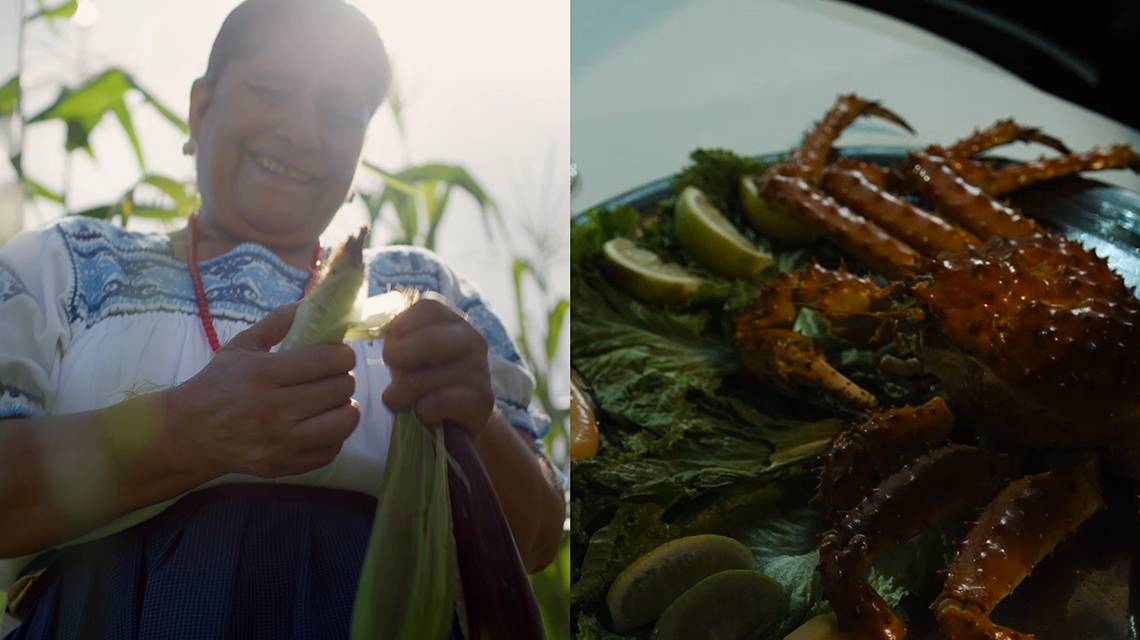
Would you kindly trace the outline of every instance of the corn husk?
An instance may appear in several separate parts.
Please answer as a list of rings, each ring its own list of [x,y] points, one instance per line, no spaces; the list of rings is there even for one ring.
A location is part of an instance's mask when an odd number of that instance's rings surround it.
[[[371,534],[357,590],[352,626],[352,640],[404,639],[444,639],[449,632],[458,597],[459,579],[448,492],[448,461],[442,428],[423,426],[410,410],[397,412]],[[415,301],[415,292],[394,291],[364,300],[360,306],[362,318],[349,331],[349,336],[371,339],[382,338],[390,321]]]
[[[352,640],[408,639],[443,640],[450,630],[458,593],[458,569],[448,493],[446,452],[441,428],[424,428],[408,410],[397,414],[375,519],[358,586],[352,625]]]
[[[444,640],[457,611],[466,637],[472,640],[507,638],[527,640],[544,638],[544,630],[536,602],[504,514],[489,479],[467,434],[458,425],[424,427],[410,411],[399,412],[396,416],[377,508],[356,594],[351,631],[352,640]],[[336,254],[322,278],[300,307],[282,349],[308,344],[383,339],[389,322],[415,302],[416,292],[394,291],[380,296],[364,297],[362,249],[365,229]]]
[[[369,229],[365,227],[339,248],[326,266],[317,283],[299,305],[289,331],[279,347],[279,351],[285,351],[301,346],[316,344],[335,344],[343,341],[349,328],[359,320],[359,303],[364,281],[363,249]]]

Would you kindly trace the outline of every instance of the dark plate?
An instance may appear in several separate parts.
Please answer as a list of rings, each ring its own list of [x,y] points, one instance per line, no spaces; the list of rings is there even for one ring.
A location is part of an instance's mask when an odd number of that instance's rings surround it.
[[[1124,640],[1136,638],[1129,621],[1137,612],[1129,613],[1129,565],[1138,536],[1131,490],[1118,489],[1108,493],[1110,508],[1092,517],[1079,531],[1061,544],[996,610],[993,619],[1016,629],[1037,634],[1040,639]],[[1085,178],[1074,177],[1034,186],[1011,195],[1010,201],[1027,214],[1103,255],[1132,288],[1140,285],[1140,193]],[[662,178],[600,203],[596,207],[632,206],[641,209],[672,195],[669,178]],[[894,147],[850,147],[839,150],[839,155],[871,161],[888,166],[899,165],[909,149]],[[941,638],[931,615],[922,615],[912,629],[912,638]],[[777,162],[782,154],[766,154],[757,158],[768,163]]]

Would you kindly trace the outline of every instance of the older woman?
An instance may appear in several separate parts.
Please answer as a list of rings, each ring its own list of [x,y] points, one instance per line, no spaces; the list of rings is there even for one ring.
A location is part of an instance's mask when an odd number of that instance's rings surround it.
[[[369,121],[387,92],[388,68],[382,43],[368,19],[342,0],[246,0],[227,17],[212,48],[206,74],[192,84],[190,122],[203,207],[186,228],[169,236],[132,232],[100,222],[71,217],[47,229],[21,233],[0,251],[0,434],[0,548],[11,613],[23,620],[10,638],[234,638],[345,637],[392,426],[392,409],[412,408],[425,423],[452,422],[469,432],[496,489],[527,568],[535,571],[552,560],[564,513],[562,489],[536,442],[549,425],[528,407],[533,383],[499,321],[471,288],[428,251],[392,247],[369,254],[368,279],[371,294],[399,286],[438,292],[397,318],[385,343],[308,347],[280,354],[272,350],[288,329],[295,305],[326,252],[317,241],[348,193]]]

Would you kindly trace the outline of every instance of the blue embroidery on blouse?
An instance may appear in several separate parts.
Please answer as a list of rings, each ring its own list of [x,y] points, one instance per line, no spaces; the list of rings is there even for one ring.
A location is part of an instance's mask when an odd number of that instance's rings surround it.
[[[40,394],[0,382],[0,411],[4,409],[10,409],[12,413],[8,414],[0,412],[0,417],[15,414],[30,415],[39,415],[45,406],[44,397]]]
[[[69,321],[89,328],[107,318],[155,312],[197,314],[196,300],[185,262],[174,255],[166,235],[130,231],[106,222],[84,218],[66,218],[56,226],[67,247],[75,282],[68,308]],[[253,243],[242,243],[225,254],[200,263],[199,270],[213,317],[253,324],[277,306],[297,300],[309,275],[303,270],[290,266],[268,249]],[[499,321],[472,286],[458,279],[433,252],[414,247],[389,247],[382,250],[370,250],[367,255],[369,292],[372,296],[398,287],[441,292],[446,288],[457,292],[456,304],[486,338],[491,352],[522,367],[522,360],[514,344]],[[526,398],[500,398],[513,423],[540,438],[549,429],[549,419],[529,409]],[[1,292],[14,291],[19,281],[0,270]]]
[[[37,406],[43,406],[43,396],[39,394],[34,394],[30,391],[16,387],[11,384],[0,382],[0,397],[7,396],[17,398],[24,398],[27,402]]]
[[[173,254],[165,235],[133,232],[102,221],[70,217],[57,226],[68,248],[76,284],[69,305],[69,321],[82,323],[88,328],[106,318],[158,311],[197,314],[196,299],[185,263]],[[199,269],[214,318],[254,323],[276,307],[296,300],[308,275],[288,265],[266,248],[250,243],[243,243],[225,254],[202,262]]]
[[[27,290],[17,274],[11,269],[0,262],[0,304],[19,295],[27,293]]]
[[[0,418],[32,418],[41,417],[45,414],[40,410],[32,408],[23,408],[16,406],[0,406]]]
[[[436,254],[425,249],[408,246],[390,246],[370,257],[369,266],[369,295],[377,295],[396,288],[409,288],[442,292],[444,277],[449,275],[447,268]],[[468,316],[487,341],[491,352],[513,363],[521,365],[522,360],[513,342],[496,316],[485,304],[482,298],[463,283],[455,283],[459,291],[456,307]]]

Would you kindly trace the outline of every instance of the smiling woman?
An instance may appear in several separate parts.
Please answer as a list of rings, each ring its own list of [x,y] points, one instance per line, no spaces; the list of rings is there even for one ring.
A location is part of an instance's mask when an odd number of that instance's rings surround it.
[[[347,637],[355,592],[393,427],[392,410],[412,410],[424,424],[448,423],[468,433],[495,490],[526,568],[534,572],[552,561],[565,512],[559,480],[536,443],[550,427],[547,417],[529,407],[534,381],[501,323],[473,287],[428,251],[404,247],[364,252],[369,294],[400,288],[434,291],[397,318],[387,340],[274,351],[326,252],[318,239],[348,194],[368,124],[389,87],[389,66],[374,24],[343,0],[247,0],[230,13],[219,33],[204,76],[193,83],[189,119],[202,205],[185,229],[169,234],[138,233],[89,219],[68,218],[46,229],[22,232],[0,250],[0,326],[0,436],[0,559],[0,580],[9,592],[8,616],[22,620],[9,638],[152,638]]]
[[[205,243],[217,237],[241,237],[270,247],[298,266],[307,266],[309,248],[343,202],[357,168],[367,126],[386,92],[391,77],[385,50],[373,27],[356,8],[341,3],[339,11],[327,11],[325,2],[289,1],[290,10],[282,10],[277,2],[250,0],[231,12],[219,34],[209,58],[206,74],[192,85],[189,124],[198,149],[197,169],[203,204],[201,221]]]

